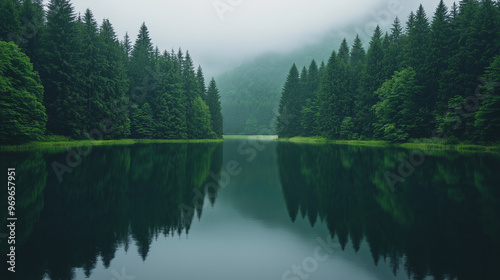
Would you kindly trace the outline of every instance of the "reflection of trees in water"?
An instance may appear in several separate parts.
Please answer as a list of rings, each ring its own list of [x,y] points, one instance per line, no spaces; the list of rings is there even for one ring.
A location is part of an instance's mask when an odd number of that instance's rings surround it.
[[[18,246],[23,244],[32,232],[34,227],[38,221],[41,212],[44,207],[43,192],[46,185],[47,176],[46,171],[46,164],[40,152],[33,153],[3,153],[0,157],[0,169],[2,173],[5,172],[5,181],[7,181],[6,173],[8,168],[16,168],[15,173],[15,199],[16,203],[15,208],[15,216],[19,219],[16,223],[16,245]],[[7,210],[7,187],[0,192],[0,200],[2,204],[0,211],[0,217],[2,221],[6,221],[8,215]],[[0,240],[0,252],[7,252],[7,240]],[[0,233],[4,233],[8,229],[2,228]]]
[[[330,145],[299,145],[291,143],[279,143],[277,149],[282,187],[291,220],[295,221],[299,213],[313,224],[318,217],[325,222],[332,236],[336,236],[344,249],[349,241],[357,252],[364,237],[368,242],[375,265],[381,260],[388,260],[395,274],[401,266],[413,279],[423,279],[427,274],[439,279],[451,278],[466,279],[493,279],[500,274],[498,251],[500,247],[500,179],[497,175],[500,160],[498,156],[489,154],[462,154],[455,152],[435,152],[403,183],[396,186],[396,193],[392,192],[384,177],[385,171],[392,171],[400,162],[400,156],[407,157],[409,150]]]
[[[90,276],[99,256],[107,269],[115,256],[116,249],[123,245],[128,250],[130,240],[135,243],[141,256],[145,261],[153,239],[161,235],[168,236],[187,234],[191,225],[192,219],[187,220],[182,216],[178,207],[182,202],[191,206],[195,189],[204,192],[203,185],[210,180],[209,172],[219,173],[222,162],[222,143],[205,143],[198,144],[137,145],[126,147],[100,147],[91,154],[60,183],[52,172],[47,171],[46,164],[58,159],[61,155],[47,154],[45,159],[37,153],[37,161],[30,155],[29,164],[16,164],[17,169],[32,175],[28,178],[39,181],[29,184],[37,187],[28,192],[31,196],[25,198],[20,192],[17,197],[30,207],[22,218],[40,216],[31,223],[38,226],[24,245],[18,245],[18,269],[17,276],[21,279],[42,279],[46,272],[51,279],[74,279],[74,268],[83,268],[86,275]],[[45,195],[45,207],[39,216],[44,202],[43,197],[33,197]],[[202,205],[198,205],[198,215],[201,215]],[[212,204],[216,198],[211,196]]]

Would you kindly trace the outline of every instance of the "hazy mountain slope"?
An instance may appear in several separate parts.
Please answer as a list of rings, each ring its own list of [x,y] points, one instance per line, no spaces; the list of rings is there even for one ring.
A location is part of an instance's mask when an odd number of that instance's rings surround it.
[[[268,53],[260,56],[252,61],[244,63],[238,67],[217,77],[221,98],[222,110],[224,118],[224,134],[275,134],[274,127],[274,120],[277,114],[277,110],[283,85],[290,66],[295,62],[300,69],[309,64],[312,59],[316,59],[319,66],[322,60],[327,60],[333,49],[337,49],[342,39],[339,35],[328,35],[317,44],[308,46],[287,54]]]

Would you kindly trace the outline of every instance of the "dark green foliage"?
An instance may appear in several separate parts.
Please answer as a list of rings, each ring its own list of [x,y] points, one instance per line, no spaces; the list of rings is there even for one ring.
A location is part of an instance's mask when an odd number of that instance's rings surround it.
[[[500,138],[500,94],[498,90],[500,78],[500,55],[498,55],[493,62],[487,69],[485,77],[488,79],[488,83],[482,87],[483,97],[485,99],[482,103],[477,112],[474,124],[480,140],[489,142],[498,141]]]
[[[415,104],[419,109],[421,113],[419,116],[422,121],[413,129],[412,137],[418,138],[429,137],[429,133],[433,128],[432,124],[433,118],[431,113],[434,109],[437,95],[436,87],[432,88],[431,85],[434,77],[431,76],[430,65],[430,29],[428,19],[425,11],[422,5],[420,5],[414,17],[409,19],[407,26],[407,32],[403,52],[403,65],[406,67],[412,67],[415,71],[420,91],[415,91]]]
[[[431,26],[429,57],[429,93],[437,94],[435,111],[441,111],[445,108],[444,104],[447,100],[447,96],[441,96],[440,94],[439,87],[444,81],[442,70],[446,69],[447,63],[451,56],[451,39],[450,34],[452,34],[452,29],[451,20],[446,6],[441,0],[435,12]]]
[[[463,0],[449,9],[441,0],[430,23],[422,5],[409,16],[404,28],[397,17],[390,31],[384,35],[379,27],[375,29],[366,54],[357,35],[350,53],[345,39],[340,45],[338,53],[334,52],[325,66],[320,67],[321,81],[312,82],[306,87],[300,86],[302,92],[295,92],[296,96],[290,96],[292,91],[283,92],[287,100],[302,100],[303,95],[309,96],[301,109],[300,124],[287,129],[295,132],[287,136],[300,135],[306,136],[319,135],[334,139],[366,139],[375,138],[393,141],[404,141],[410,138],[451,137],[457,141],[471,141],[492,142],[499,141],[500,121],[498,99],[496,93],[500,80],[497,55],[500,51],[500,6],[497,1],[485,0]],[[311,97],[312,84],[318,85],[318,92]]]
[[[338,117],[333,111],[337,97],[336,95],[335,82],[335,76],[338,71],[338,66],[337,55],[335,51],[333,51],[326,65],[326,68],[321,80],[317,97],[318,115],[319,134],[329,137],[334,137],[337,133],[335,125],[339,122]]]
[[[17,39],[21,32],[21,23],[19,17],[18,1],[14,0],[0,0],[0,40],[7,41],[13,41],[18,44]]]
[[[308,69],[307,84],[307,99],[311,99],[315,97],[318,89],[321,76],[320,70],[319,70],[317,65],[314,59],[313,59],[310,64]]]
[[[82,96],[85,101],[86,111],[94,112],[85,119],[85,127],[96,127],[96,124],[104,117],[105,113],[102,110],[106,108],[102,104],[104,96],[101,89],[102,84],[100,83],[101,65],[103,57],[99,54],[98,30],[98,26],[91,11],[87,8],[82,20],[79,24],[82,45],[82,55],[85,59],[78,60],[81,77],[79,77],[82,82]]]
[[[154,134],[154,130],[155,124],[152,117],[153,114],[149,103],[146,103],[140,107],[132,109],[132,118],[135,120],[132,124],[132,130],[135,134],[131,135],[135,138],[153,138]]]
[[[375,114],[377,118],[378,122],[374,123],[375,135],[379,138],[390,141],[398,142],[407,140],[411,132],[419,122],[419,112],[417,111],[419,107],[415,106],[417,95],[419,89],[416,78],[416,73],[411,67],[395,73],[392,79],[386,81],[376,92],[380,101],[374,106]]]
[[[372,126],[374,115],[372,107],[378,101],[375,92],[388,77],[385,77],[384,66],[383,62],[384,58],[384,52],[382,44],[382,35],[378,25],[372,37],[366,57],[366,65],[360,80],[359,90],[355,102],[354,113],[355,111],[354,120],[358,135],[370,138],[373,136],[373,130]]]
[[[349,48],[346,39],[344,39],[341,44],[340,47],[338,54],[338,58],[340,62],[342,62],[347,65],[350,61],[350,57]]]
[[[133,47],[129,36],[127,32],[124,37],[123,41],[120,41],[120,46],[122,50],[123,60],[125,68],[128,74],[131,53],[132,51],[132,47]]]
[[[137,96],[133,101],[139,105],[142,105],[146,102],[153,104],[152,99],[152,89],[155,82],[155,77],[154,66],[152,58],[153,46],[149,36],[149,32],[144,22],[141,26],[132,51],[128,68],[128,75],[131,84],[130,87],[131,95]],[[132,117],[132,122],[136,121]]]
[[[17,144],[39,139],[44,134],[47,117],[44,106],[42,105],[43,95],[43,90],[38,73],[33,71],[33,66],[30,62],[29,58],[14,44],[0,41],[0,144]]]
[[[201,66],[199,66],[196,73],[196,80],[198,88],[198,93],[203,100],[206,101],[207,94],[207,90],[205,84],[205,80]]]
[[[48,119],[47,128],[52,133],[65,136],[78,137],[82,136],[82,130],[85,128],[82,123],[85,118],[85,102],[79,80],[77,66],[81,56],[78,52],[80,48],[79,36],[75,36],[79,32],[75,18],[73,7],[68,0],[51,0],[48,6],[46,31],[42,39],[40,74],[45,91],[44,104],[47,110]]]
[[[223,115],[222,117],[220,98],[219,91],[216,84],[215,80],[212,78],[209,85],[206,98],[210,113],[211,117],[211,126],[213,131],[217,136],[217,137],[221,138],[223,133]]]
[[[389,40],[388,45],[385,49],[384,54],[384,59],[383,63],[385,67],[385,76],[389,77],[393,75],[395,71],[399,70],[401,65],[404,43],[404,36],[402,27],[399,18],[396,17],[391,30],[391,34],[389,36]]]
[[[109,120],[112,125],[112,130],[107,133],[106,138],[116,139],[125,138],[130,135],[130,120],[126,111],[118,109],[116,104],[122,103],[127,100],[125,96],[128,89],[129,83],[126,72],[119,43],[111,23],[106,18],[102,24],[99,31],[98,42],[101,61],[98,62],[100,71],[96,85],[98,89],[97,104],[103,114],[101,119],[98,120],[94,118],[96,122],[89,127],[99,127],[97,121]],[[95,115],[95,110],[90,114]]]
[[[19,44],[22,49],[35,65],[35,69],[37,70],[40,54],[41,40],[44,29],[45,14],[43,8],[43,0],[22,0],[19,16],[22,22],[21,33],[19,37]]]
[[[305,103],[303,105],[300,116],[300,120],[302,135],[306,136],[310,136],[316,134],[317,130],[316,128],[317,124],[318,115],[317,114],[317,96],[322,73],[313,59],[309,66],[307,73],[307,86],[304,92]]]
[[[50,0],[45,17],[41,0],[24,0],[20,1],[2,0],[0,4],[0,38],[13,41],[31,58],[35,69],[39,71],[45,92],[37,90],[31,81],[40,79],[28,74],[17,73],[16,79],[26,79],[25,89],[16,87],[19,96],[6,99],[2,105],[17,104],[18,110],[4,111],[11,118],[14,113],[19,115],[19,127],[10,121],[3,132],[12,134],[12,143],[37,139],[45,132],[70,138],[118,139],[127,137],[173,139],[222,137],[222,118],[218,118],[214,127],[211,122],[212,118],[206,99],[205,80],[200,66],[195,74],[189,52],[184,56],[180,50],[178,54],[161,53],[158,47],[154,48],[146,24],[142,24],[133,46],[127,33],[123,42],[119,42],[110,20],[104,20],[100,27],[89,9],[77,17],[69,0]],[[47,109],[39,110],[25,91],[38,95],[37,102],[42,102]],[[214,103],[213,116],[220,116],[221,106]],[[4,72],[0,78],[7,81],[11,72]],[[22,59],[22,65],[30,63],[27,57]],[[27,73],[34,70],[24,65]],[[27,100],[19,104],[21,95]],[[5,81],[5,88],[13,86]],[[27,120],[32,121],[31,126],[26,125]]]
[[[182,52],[179,50],[179,57],[181,58],[183,87],[185,95],[186,109],[186,116],[187,126],[188,138],[195,138],[196,132],[198,129],[196,126],[197,124],[195,119],[200,112],[196,112],[197,109],[201,109],[201,107],[195,107],[194,103],[197,96],[199,96],[197,83],[196,76],[194,69],[193,63],[189,53],[187,51],[185,57],[182,56]]]
[[[301,107],[299,101],[300,93],[301,91],[299,74],[298,69],[294,63],[290,70],[286,81],[284,86],[282,95],[279,106],[279,115],[277,121],[277,128],[278,136],[283,137],[291,137],[299,135],[300,127],[300,115]]]
[[[159,62],[159,70],[162,74],[162,78],[155,96],[155,105],[157,109],[155,114],[156,118],[156,138],[173,139],[183,139],[187,138],[186,116],[181,78],[180,67],[175,55],[164,52],[164,53]]]
[[[194,130],[190,133],[192,133],[192,138],[196,139],[200,139],[215,138],[215,134],[212,129],[210,112],[209,108],[200,96],[196,96],[193,102],[193,123],[195,123]]]

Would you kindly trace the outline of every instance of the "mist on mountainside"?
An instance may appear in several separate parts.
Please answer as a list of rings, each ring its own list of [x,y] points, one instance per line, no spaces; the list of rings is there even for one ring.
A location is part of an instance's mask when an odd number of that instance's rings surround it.
[[[389,32],[396,17],[402,22],[406,22],[411,11],[416,10],[421,2],[429,18],[431,18],[439,1],[427,0],[422,0],[418,2],[396,1],[382,1],[371,8],[360,6],[358,10],[365,10],[362,16],[347,18],[333,26],[326,32],[320,33],[313,29],[309,32],[315,36],[302,37],[302,43],[293,48],[283,46],[282,50],[272,50],[253,58],[248,59],[240,65],[231,70],[216,76],[219,86],[222,107],[224,118],[224,134],[275,134],[275,120],[281,92],[290,66],[295,62],[300,71],[304,66],[308,67],[313,58],[320,67],[322,60],[326,63],[332,52],[338,50],[343,38],[351,47],[357,34],[366,50],[376,26],[380,27],[383,33]],[[454,1],[449,0],[444,2],[449,8]],[[267,44],[272,42],[261,43],[255,42],[256,45]],[[332,11],[332,15],[337,11]]]
[[[224,119],[224,135],[275,135],[275,122],[278,114],[277,110],[282,90],[290,65],[296,63],[298,68],[307,67],[313,58],[319,65],[327,60],[333,50],[337,50],[346,34],[353,33],[356,28],[352,25],[338,30],[333,30],[329,32],[319,41],[315,44],[306,46],[292,52],[284,54],[272,52],[261,55],[254,59],[244,63],[232,70],[219,75],[217,79],[221,96],[221,102]],[[366,39],[365,46],[370,39]]]

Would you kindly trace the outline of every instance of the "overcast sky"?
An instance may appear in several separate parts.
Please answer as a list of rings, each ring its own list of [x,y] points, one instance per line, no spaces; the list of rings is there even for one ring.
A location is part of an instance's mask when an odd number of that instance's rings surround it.
[[[423,4],[430,19],[439,1],[440,0],[423,0],[419,1],[403,0],[350,0],[346,1],[306,0],[71,0],[77,13],[82,13],[89,7],[100,24],[105,17],[111,21],[121,40],[127,31],[134,42],[141,24],[146,21],[153,43],[163,50],[178,49],[189,50],[195,64],[201,64],[206,76],[212,76],[238,65],[246,59],[250,59],[262,53],[272,51],[284,52],[299,48],[307,44],[311,44],[318,40],[328,31],[340,30],[347,25],[355,25],[343,32],[348,37],[358,32],[367,30],[371,32],[375,22],[383,26],[391,23],[397,15],[404,23],[410,11],[418,8],[419,3]],[[446,4],[450,7],[454,0],[446,0]]]

